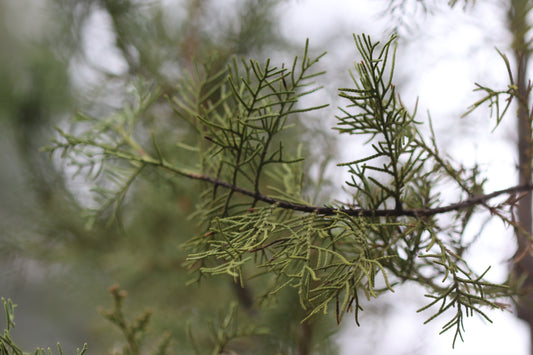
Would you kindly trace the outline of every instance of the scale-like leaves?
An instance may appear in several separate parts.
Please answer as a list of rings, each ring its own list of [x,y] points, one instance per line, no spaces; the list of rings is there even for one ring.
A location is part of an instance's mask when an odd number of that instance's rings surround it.
[[[136,128],[155,97],[141,94],[133,108],[101,120],[83,117],[83,130],[75,134],[63,131],[51,150],[60,151],[83,169],[92,168],[104,186],[102,207],[119,207],[133,183],[148,168],[160,169],[170,174],[201,181],[200,204],[195,212],[204,230],[183,246],[189,252],[186,264],[200,279],[203,275],[229,275],[242,284],[251,275],[265,279],[263,299],[276,296],[284,287],[296,288],[306,320],[333,309],[339,322],[346,311],[354,311],[357,323],[363,295],[367,300],[392,290],[397,283],[415,282],[427,288],[431,303],[422,310],[441,305],[429,319],[455,312],[442,330],[456,329],[456,338],[461,336],[464,317],[476,313],[486,317],[480,306],[501,307],[494,301],[510,292],[505,286],[488,283],[470,269],[463,255],[468,244],[464,240],[464,231],[477,205],[488,208],[491,213],[510,223],[512,218],[502,205],[490,207],[486,201],[501,194],[522,191],[509,189],[482,196],[484,181],[477,168],[467,169],[451,162],[438,151],[434,134],[425,140],[421,132],[422,123],[415,120],[416,109],[409,113],[400,99],[393,85],[395,37],[380,45],[364,35],[354,37],[361,58],[352,74],[353,87],[340,89],[340,96],[349,102],[341,111],[336,129],[341,133],[357,136],[364,135],[373,151],[340,165],[349,168],[352,203],[333,202],[328,206],[311,206],[305,198],[301,166],[302,152],[287,138],[292,119],[303,112],[321,109],[327,105],[300,107],[300,99],[318,89],[313,80],[322,73],[311,70],[320,58],[310,58],[307,43],[302,58],[296,57],[290,66],[235,59],[228,67],[221,70],[198,64],[178,89],[179,94],[167,100],[178,118],[191,126],[193,134],[176,138],[176,149],[185,150],[191,159],[175,162],[160,148],[158,132],[144,132]],[[443,206],[435,187],[443,182],[456,191],[460,203]],[[446,212],[448,218],[436,217]]]

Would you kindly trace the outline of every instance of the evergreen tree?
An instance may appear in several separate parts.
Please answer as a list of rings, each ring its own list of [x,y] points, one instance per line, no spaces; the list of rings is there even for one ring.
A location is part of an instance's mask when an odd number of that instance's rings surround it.
[[[35,247],[38,242],[52,244],[40,252],[57,262],[72,263],[74,273],[86,266],[104,269],[104,279],[117,280],[133,295],[134,310],[145,304],[155,307],[154,321],[149,310],[130,322],[124,306],[125,290],[112,286],[113,309],[100,311],[123,335],[122,354],[156,353],[327,353],[335,351],[329,340],[333,320],[339,323],[347,313],[353,313],[357,324],[363,303],[404,284],[419,284],[427,290],[428,303],[419,310],[428,316],[427,321],[443,320],[443,331],[454,332],[454,341],[462,338],[466,317],[476,314],[488,320],[487,309],[506,309],[508,297],[517,294],[529,280],[521,272],[504,284],[489,283],[469,267],[465,231],[473,215],[483,210],[513,227],[525,242],[531,233],[513,215],[526,201],[532,186],[529,178],[522,179],[518,185],[486,194],[480,169],[462,166],[440,152],[431,124],[422,124],[415,106],[402,103],[394,85],[396,36],[381,42],[362,34],[353,36],[359,57],[351,74],[352,86],[338,89],[342,101],[335,129],[339,134],[364,137],[371,153],[355,152],[352,160],[335,164],[350,175],[344,187],[349,199],[340,201],[314,197],[323,186],[307,174],[315,159],[309,146],[320,140],[299,144],[297,137],[307,137],[305,120],[320,117],[328,103],[305,105],[321,85],[324,73],[315,68],[322,55],[314,55],[307,42],[300,55],[286,63],[242,58],[250,52],[259,57],[266,40],[276,39],[268,12],[276,2],[243,1],[238,29],[227,25],[222,33],[209,31],[214,2],[187,1],[181,26],[170,27],[167,9],[153,4],[107,0],[54,2],[71,34],[61,38],[50,53],[86,60],[101,80],[85,93],[88,99],[68,126],[59,120],[58,136],[45,150],[68,164],[66,170],[52,170],[35,157],[25,161],[36,179],[48,168],[55,184],[48,182],[38,202],[39,217],[48,220],[50,228],[28,242]],[[72,46],[95,12],[104,17],[112,29],[114,44],[124,65],[118,72],[91,62],[80,47]],[[472,109],[487,103],[495,109],[498,124],[514,98],[519,102],[519,114],[528,119],[527,85],[515,76],[508,57],[500,55],[510,74],[506,91],[478,86],[485,95]],[[33,120],[42,116],[52,122],[47,96],[55,90],[37,90],[5,115],[13,123],[26,125],[13,131],[29,135],[35,133]],[[90,202],[67,187],[72,170],[91,179],[97,199]],[[5,353],[21,353],[11,340],[13,304],[6,300],[7,328],[0,349]],[[528,2],[512,2],[511,23],[529,11]],[[454,190],[458,200],[447,205],[437,191],[441,183]],[[60,73],[43,81],[49,83],[67,75],[56,60],[47,73]],[[26,137],[20,148],[34,154],[34,141]],[[527,252],[519,254],[517,265],[528,259]],[[87,219],[74,217],[89,207]],[[99,339],[107,339],[108,329],[99,333]],[[516,40],[517,55],[525,52]],[[96,278],[101,285],[102,275],[84,274]]]
[[[310,334],[321,313],[333,313],[338,323],[347,311],[353,311],[357,323],[362,298],[372,299],[402,283],[415,282],[427,288],[430,301],[420,311],[433,310],[428,322],[455,310],[442,331],[453,330],[456,339],[462,338],[464,318],[476,313],[488,319],[482,307],[506,308],[498,299],[513,294],[510,285],[491,284],[470,269],[464,255],[467,246],[462,237],[475,209],[486,208],[496,217],[513,224],[512,210],[517,198],[491,203],[496,197],[528,191],[532,186],[525,184],[482,195],[484,180],[477,170],[459,166],[440,154],[434,135],[424,139],[415,111],[407,109],[399,99],[394,87],[395,37],[381,45],[362,34],[353,38],[361,57],[352,76],[353,87],[340,89],[340,95],[347,103],[338,119],[337,129],[341,134],[366,135],[374,153],[338,165],[348,167],[351,176],[348,183],[352,201],[315,205],[304,193],[300,164],[303,158],[298,151],[288,149],[282,134],[290,125],[292,117],[327,106],[298,107],[299,98],[316,92],[314,81],[323,73],[310,71],[320,57],[310,58],[307,45],[302,57],[296,57],[291,66],[236,60],[220,72],[210,74],[209,68],[197,68],[192,79],[184,82],[179,96],[169,99],[175,114],[193,127],[196,138],[178,145],[194,154],[194,164],[173,160],[160,146],[156,134],[142,146],[133,128],[138,116],[129,112],[145,112],[142,103],[151,101],[139,99],[141,109],[127,109],[122,115],[96,120],[83,131],[74,135],[65,131],[49,150],[66,153],[83,166],[104,165],[125,175],[122,189],[111,196],[111,201],[121,201],[130,182],[146,169],[162,170],[172,176],[202,181],[202,194],[195,214],[204,230],[185,244],[188,255],[186,263],[197,276],[197,283],[207,276],[228,275],[245,290],[250,276],[261,281],[262,294],[259,305],[271,302],[285,289],[297,291],[305,331]],[[436,181],[449,182],[463,199],[455,203],[444,205],[435,190]],[[218,353],[232,344],[225,341],[217,346]],[[306,345],[299,348],[303,354],[309,351]],[[249,307],[247,295],[242,305]],[[202,89],[213,83],[209,91]]]

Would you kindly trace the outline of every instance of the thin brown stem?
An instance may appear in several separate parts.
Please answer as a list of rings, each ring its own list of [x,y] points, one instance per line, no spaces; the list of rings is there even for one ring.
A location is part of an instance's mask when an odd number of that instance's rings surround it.
[[[503,190],[498,190],[488,194],[474,196],[466,200],[440,207],[433,208],[411,209],[385,209],[377,210],[358,208],[343,208],[306,205],[287,201],[270,197],[260,193],[248,190],[219,179],[204,175],[192,173],[184,172],[169,165],[164,162],[148,161],[143,161],[146,163],[159,166],[176,174],[196,180],[207,182],[215,186],[223,187],[271,205],[275,205],[280,208],[293,210],[302,212],[315,213],[323,215],[335,215],[340,213],[351,216],[372,217],[397,217],[401,216],[424,217],[461,210],[478,205],[481,205],[489,200],[502,195],[508,195],[533,190],[533,184],[527,184],[514,186]]]

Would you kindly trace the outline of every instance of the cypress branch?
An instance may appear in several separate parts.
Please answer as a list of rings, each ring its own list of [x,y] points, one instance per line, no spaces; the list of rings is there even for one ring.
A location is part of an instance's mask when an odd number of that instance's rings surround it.
[[[441,304],[427,320],[433,320],[453,308],[456,312],[442,330],[456,329],[455,338],[462,338],[463,317],[476,313],[486,318],[480,306],[503,308],[496,299],[513,293],[507,286],[488,283],[470,269],[462,254],[469,245],[462,237],[470,219],[478,206],[517,229],[512,210],[519,199],[533,189],[533,184],[529,183],[487,193],[483,193],[484,181],[477,168],[457,167],[439,152],[430,120],[431,135],[428,144],[420,132],[421,123],[415,119],[416,108],[411,112],[403,105],[393,83],[396,44],[394,36],[381,45],[364,35],[353,37],[361,58],[351,76],[353,87],[340,89],[339,96],[348,102],[341,110],[336,129],[340,134],[366,135],[373,151],[366,156],[353,158],[337,166],[347,167],[350,175],[347,183],[353,202],[327,205],[308,204],[303,196],[302,159],[299,149],[291,149],[291,141],[284,136],[296,114],[324,109],[324,103],[300,108],[301,98],[320,89],[311,80],[321,74],[310,69],[322,57],[310,58],[307,43],[302,58],[296,57],[290,68],[275,65],[268,59],[263,65],[256,61],[235,60],[224,70],[211,73],[208,66],[189,76],[178,96],[167,100],[176,115],[192,127],[192,134],[176,145],[188,152],[191,165],[174,162],[154,131],[136,138],[132,129],[156,98],[139,94],[138,104],[127,112],[98,120],[84,115],[78,118],[91,127],[78,135],[59,130],[61,137],[49,148],[49,152],[59,151],[81,170],[97,168],[99,178],[116,189],[103,192],[109,199],[102,207],[119,209],[132,185],[149,167],[207,184],[198,198],[202,201],[196,213],[206,231],[190,239],[183,247],[189,252],[186,265],[200,274],[229,275],[241,284],[246,270],[256,270],[258,275],[272,275],[266,282],[264,300],[288,286],[297,289],[305,321],[334,306],[337,322],[347,311],[354,310],[357,325],[362,294],[371,299],[403,282],[415,282],[427,288],[431,303],[419,311]],[[480,87],[488,95],[472,107],[486,103],[497,108],[497,115],[502,115],[514,93],[512,84],[506,92]],[[443,206],[434,190],[437,181],[451,183],[462,200]],[[490,200],[507,195],[506,201],[489,205]],[[506,100],[504,110],[499,110],[500,95]],[[145,148],[139,141],[151,141],[151,148]],[[450,218],[440,219],[436,216],[451,213]]]

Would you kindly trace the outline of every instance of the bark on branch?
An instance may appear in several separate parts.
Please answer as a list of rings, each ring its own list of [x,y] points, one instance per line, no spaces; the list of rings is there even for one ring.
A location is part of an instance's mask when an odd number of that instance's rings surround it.
[[[482,204],[496,197],[504,195],[510,195],[533,190],[533,184],[527,184],[519,185],[496,191],[486,194],[473,196],[465,200],[455,203],[440,207],[433,208],[413,209],[381,209],[375,210],[359,208],[354,208],[319,206],[306,205],[283,200],[275,198],[256,192],[251,191],[219,179],[204,175],[185,172],[177,169],[163,162],[145,162],[146,163],[159,166],[176,174],[196,180],[207,182],[215,186],[219,186],[247,196],[253,197],[255,199],[285,209],[310,213],[315,213],[328,216],[342,213],[350,216],[373,217],[398,217],[402,216],[415,217],[426,217],[461,210]]]

